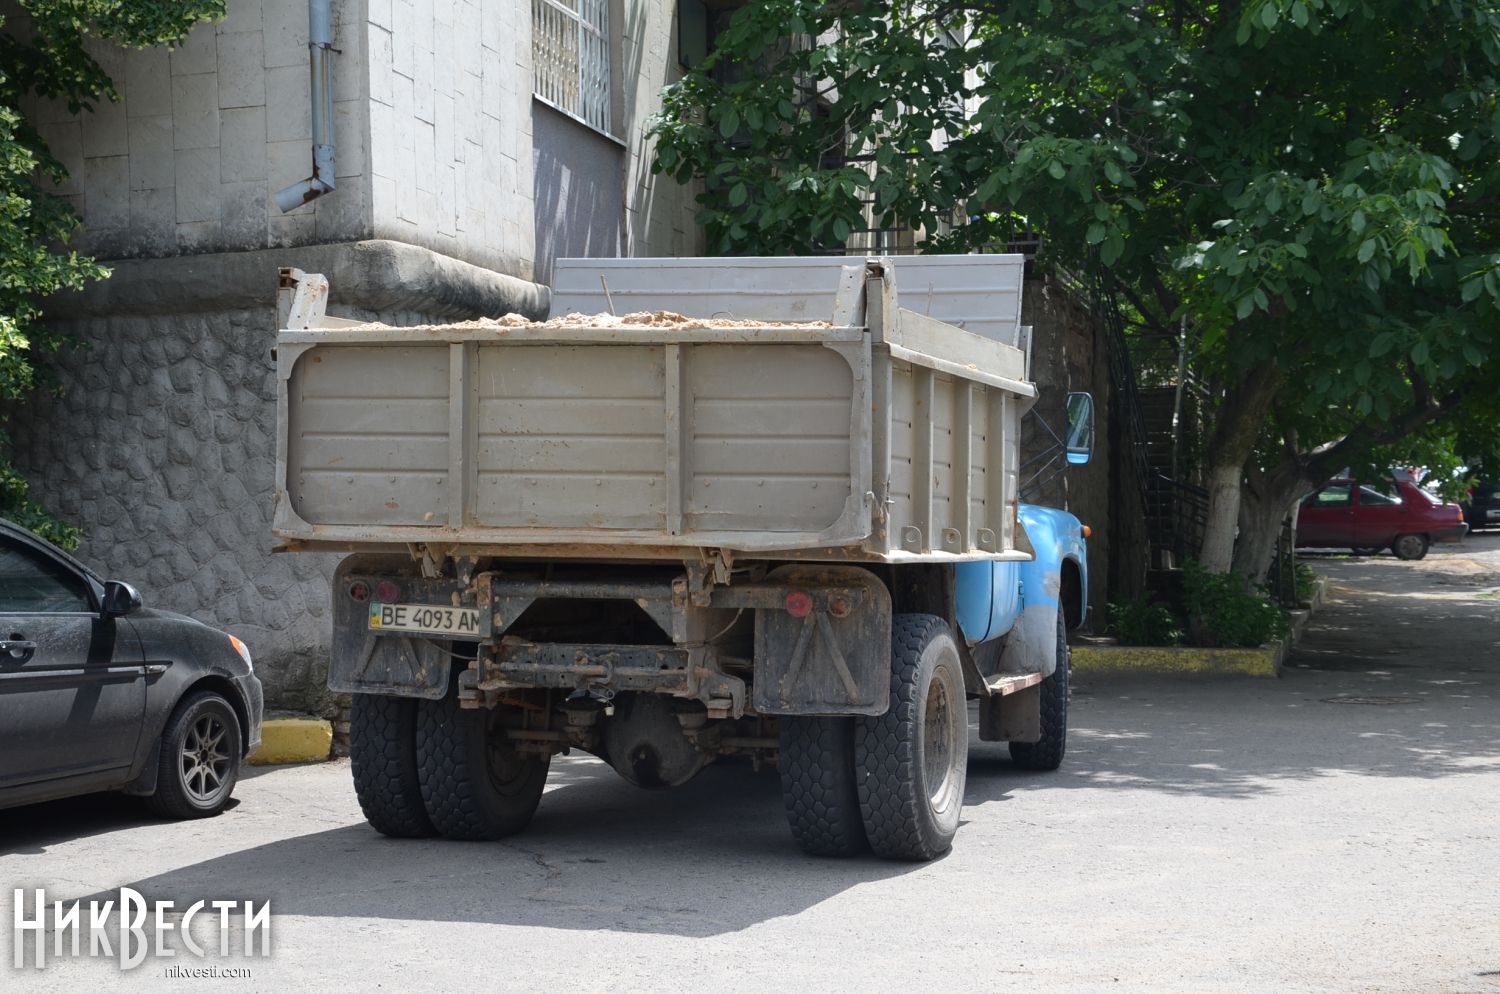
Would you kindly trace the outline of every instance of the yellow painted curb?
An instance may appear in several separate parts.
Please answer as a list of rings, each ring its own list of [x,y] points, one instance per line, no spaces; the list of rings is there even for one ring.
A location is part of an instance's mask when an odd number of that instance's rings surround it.
[[[252,765],[269,765],[327,761],[330,755],[333,731],[330,721],[310,718],[277,718],[265,720],[262,725],[262,743],[247,761]]]
[[[1276,678],[1280,675],[1281,661],[1285,651],[1282,643],[1277,642],[1260,648],[1240,649],[1222,649],[1186,647],[1074,646],[1071,652],[1071,667],[1075,673],[1093,674],[1227,675]]]

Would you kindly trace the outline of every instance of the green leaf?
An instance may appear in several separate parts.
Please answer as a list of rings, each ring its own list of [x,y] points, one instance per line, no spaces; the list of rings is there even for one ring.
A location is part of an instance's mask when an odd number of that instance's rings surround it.
[[[1096,222],[1088,226],[1085,239],[1086,243],[1090,245],[1097,245],[1103,242],[1106,236],[1106,230],[1104,224]]]
[[[1064,178],[1066,174],[1066,168],[1060,160],[1053,159],[1048,167],[1048,173],[1055,179],[1060,180]]]
[[[731,189],[728,196],[728,200],[731,206],[738,207],[743,205],[748,200],[748,192],[745,184],[741,182],[734,185]]]
[[[729,107],[720,119],[719,132],[724,139],[732,139],[740,129],[740,117],[735,107]]]
[[[1413,362],[1420,366],[1424,366],[1428,363],[1430,355],[1429,351],[1429,347],[1426,341],[1419,341],[1410,349],[1410,354]]]
[[[1377,245],[1375,239],[1366,239],[1359,247],[1357,255],[1357,259],[1361,264],[1368,263],[1375,253]]]
[[[1111,160],[1105,160],[1103,168],[1106,178],[1112,183],[1119,185],[1124,182],[1125,176],[1123,172],[1117,164]]]
[[[1263,5],[1260,12],[1262,22],[1267,29],[1271,29],[1275,27],[1279,20],[1280,15],[1279,10],[1274,0],[1268,0]]]
[[[1396,342],[1396,335],[1388,331],[1377,334],[1371,341],[1369,352],[1370,358],[1377,358],[1389,352]]]
[[[1236,306],[1235,313],[1237,319],[1242,320],[1246,319],[1255,310],[1255,301],[1254,297],[1250,295],[1246,295],[1239,300]]]

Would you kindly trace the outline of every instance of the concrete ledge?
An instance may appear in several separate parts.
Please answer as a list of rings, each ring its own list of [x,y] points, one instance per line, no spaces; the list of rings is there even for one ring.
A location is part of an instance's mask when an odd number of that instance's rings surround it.
[[[113,271],[108,279],[90,283],[81,291],[63,291],[44,300],[47,319],[91,318],[99,315],[197,313],[224,310],[250,310],[275,306],[279,267],[290,266],[325,275],[330,279],[330,304],[372,310],[408,310],[439,317],[466,319],[516,312],[544,319],[550,306],[550,290],[544,286],[475,265],[417,246],[389,240],[374,239],[356,242],[146,259],[101,260]]]
[[[258,750],[248,758],[250,765],[273,765],[327,761],[330,756],[333,735],[331,723],[325,720],[310,718],[270,718],[262,723],[262,741]]]
[[[1089,675],[1127,675],[1131,674],[1217,676],[1279,677],[1286,657],[1301,636],[1310,618],[1323,603],[1325,578],[1318,577],[1309,608],[1290,612],[1287,638],[1256,648],[1227,648],[1124,646],[1102,640],[1071,646],[1071,666],[1074,673]]]

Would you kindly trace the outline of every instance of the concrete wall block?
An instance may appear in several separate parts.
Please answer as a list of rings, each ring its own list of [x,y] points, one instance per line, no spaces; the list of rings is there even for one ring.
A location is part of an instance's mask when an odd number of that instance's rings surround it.
[[[48,184],[55,192],[64,195],[82,193],[81,179],[84,169],[84,158],[82,142],[82,121],[75,120],[41,125],[37,129],[48,149],[67,171],[70,176],[62,184]]]
[[[220,149],[215,147],[182,149],[175,152],[175,189],[176,219],[178,223],[218,221],[220,185]]]
[[[396,218],[415,224],[423,224],[426,219],[420,213],[417,196],[417,161],[415,152],[411,149],[398,149],[390,157],[395,166]]]
[[[394,102],[392,86],[393,68],[393,40],[391,31],[372,26],[367,38],[369,56],[367,71],[370,97],[372,101],[389,105]]]
[[[326,194],[315,202],[314,218],[316,239],[320,242],[351,241],[371,237],[368,202],[364,185],[358,182],[340,183],[334,192]]]
[[[265,73],[267,139],[272,142],[296,140],[311,142],[310,80],[307,68],[303,66],[269,68]]]
[[[308,8],[306,0],[263,0],[262,17],[266,68],[301,66],[305,74],[308,63]]]
[[[415,62],[416,73],[413,79],[414,111],[416,118],[431,123],[434,119],[435,67],[434,69],[435,55],[430,50],[418,49],[416,53]]]
[[[170,188],[174,180],[173,135],[171,116],[133,117],[129,119],[130,188],[136,190]]]
[[[141,50],[129,50],[126,54],[125,72],[121,89],[127,111],[130,116],[150,116],[171,114],[170,54],[166,49],[152,48]]]
[[[315,218],[309,206],[289,214],[273,214],[268,218],[269,230],[269,247],[275,248],[292,247],[311,244],[316,240]]]
[[[194,27],[183,44],[170,52],[170,71],[173,76],[192,75],[214,72],[217,67],[216,29],[214,23],[204,22]]]
[[[416,24],[419,14],[416,6],[409,0],[394,0],[393,7],[394,25],[392,29],[393,47],[392,69],[397,73],[409,79],[415,77],[416,35]]]
[[[173,75],[172,82],[173,147],[177,149],[194,149],[216,147],[219,141],[219,114],[217,80],[216,72],[190,75]]]
[[[437,188],[436,174],[440,166],[436,154],[435,129],[432,124],[418,120],[413,123],[414,161],[414,184],[419,191],[436,192]],[[447,165],[445,160],[441,165]]]
[[[195,255],[213,251],[222,244],[222,228],[219,219],[216,217],[207,221],[178,223],[176,227],[177,253],[184,255]]]
[[[259,30],[217,35],[218,104],[222,109],[265,105],[266,100],[263,33]]]
[[[263,106],[224,109],[220,116],[221,181],[227,184],[260,180],[263,186],[268,174],[266,150],[267,137],[266,110]]]
[[[262,0],[227,0],[225,17],[216,23],[216,32],[221,35],[250,31],[260,31],[262,27]]]
[[[175,219],[175,192],[171,187],[138,190],[132,188],[129,193],[130,214],[129,229],[132,247],[127,250],[128,254],[156,257],[171,253],[176,248]]]
[[[367,0],[367,16],[370,23],[388,31],[394,27],[393,10],[392,0]]]
[[[337,156],[335,174],[337,178],[356,177],[365,173],[365,130],[369,105],[360,99],[335,102],[334,138]]]
[[[127,228],[130,224],[129,161],[126,155],[88,158],[81,173],[84,183],[90,191],[85,198],[83,220],[90,232]]]
[[[83,156],[88,157],[129,154],[129,125],[125,106],[105,100],[96,102],[94,111],[81,119],[81,137]]]
[[[396,73],[391,79],[394,99],[393,106],[396,129],[394,136],[396,147],[415,147],[411,124],[415,119],[415,108],[414,85],[411,80]]]
[[[219,206],[219,220],[225,248],[232,250],[251,250],[264,248],[267,242],[268,224],[268,189],[265,180],[258,181],[225,183],[220,187]]]

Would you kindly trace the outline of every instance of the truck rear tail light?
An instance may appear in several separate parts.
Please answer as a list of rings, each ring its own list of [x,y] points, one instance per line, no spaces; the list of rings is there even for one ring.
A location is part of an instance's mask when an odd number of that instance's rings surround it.
[[[400,597],[400,588],[394,581],[388,579],[379,581],[376,590],[377,600],[382,603],[392,603],[398,601]]]
[[[795,618],[806,618],[813,610],[813,601],[808,593],[801,591],[795,591],[787,595],[785,602],[785,608],[788,614]]]
[[[348,594],[354,601],[362,603],[367,602],[370,598],[370,588],[364,581],[356,581],[348,586]]]

